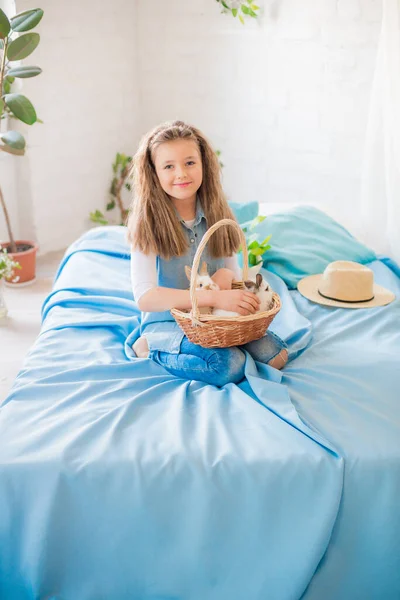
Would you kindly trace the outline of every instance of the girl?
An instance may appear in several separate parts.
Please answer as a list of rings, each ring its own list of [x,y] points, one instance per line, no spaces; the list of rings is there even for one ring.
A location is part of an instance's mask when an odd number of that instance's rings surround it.
[[[255,359],[281,369],[287,361],[287,345],[277,336],[268,330],[264,337],[240,347],[206,349],[190,342],[181,330],[169,311],[173,308],[190,309],[191,305],[185,266],[191,266],[198,246],[207,228],[223,218],[235,219],[222,190],[218,157],[200,130],[181,121],[163,123],[144,136],[134,157],[132,171],[134,196],[127,225],[128,239],[131,244],[131,277],[134,299],[142,312],[141,336],[132,347],[138,357],[148,357],[173,374],[184,378],[198,380],[220,386],[230,382],[238,383],[244,376],[245,354],[240,348],[245,348]],[[242,278],[236,255],[240,243],[238,233],[230,227],[221,227],[210,238],[202,256],[208,265],[209,273],[221,289],[196,291],[199,307],[216,307],[246,315],[256,312],[259,305],[258,296],[247,291],[230,289],[232,280]]]

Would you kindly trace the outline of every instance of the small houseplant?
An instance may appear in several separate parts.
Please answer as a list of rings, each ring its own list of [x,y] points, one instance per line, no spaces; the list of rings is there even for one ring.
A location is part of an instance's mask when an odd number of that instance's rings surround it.
[[[11,279],[16,282],[19,278],[18,276],[14,276],[14,269],[22,269],[18,262],[14,261],[4,248],[0,253],[0,322],[6,317],[8,312],[6,304],[4,299],[3,292],[3,285],[4,279]]]
[[[110,196],[109,202],[107,203],[106,210],[111,211],[117,207],[119,211],[120,225],[125,225],[129,210],[124,205],[122,195],[124,188],[131,192],[131,185],[128,178],[132,157],[126,155],[122,153],[117,153],[114,163],[112,164],[113,176],[109,192]],[[106,225],[110,224],[103,212],[98,209],[90,213],[90,218],[92,222],[102,225]]]
[[[245,22],[245,18],[248,17],[257,18],[258,16],[257,12],[260,7],[255,4],[252,0],[216,0],[222,7],[222,13],[228,14],[232,14],[233,17],[238,17],[242,24],[246,23]]]
[[[248,224],[249,225],[242,228],[242,229],[245,234],[247,244],[248,258],[250,266],[255,266],[263,262],[263,254],[267,251],[272,247],[268,243],[272,234],[268,236],[260,242],[258,233],[250,233],[259,223],[263,222],[266,218],[265,216],[259,215]]]
[[[0,147],[0,151],[15,155],[24,155],[26,143],[22,134],[10,127],[11,120],[16,119],[31,126],[36,122],[41,122],[37,117],[35,109],[27,97],[19,93],[12,93],[11,87],[16,78],[27,78],[37,76],[42,72],[38,66],[10,66],[10,62],[23,60],[32,53],[38,45],[40,40],[39,34],[30,31],[42,20],[43,10],[39,9],[28,10],[18,14],[10,19],[0,8],[0,126],[0,139],[3,143]],[[15,240],[12,231],[10,220],[0,183],[0,204],[4,214],[9,240],[0,244],[0,248],[5,248],[14,260],[18,258],[21,268],[20,283],[31,281],[35,278],[37,242],[28,240]]]

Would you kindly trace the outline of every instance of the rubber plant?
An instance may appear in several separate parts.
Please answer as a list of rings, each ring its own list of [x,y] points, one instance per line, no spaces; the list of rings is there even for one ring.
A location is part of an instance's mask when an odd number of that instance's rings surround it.
[[[31,31],[41,20],[44,13],[42,9],[33,9],[22,12],[9,19],[4,11],[0,9],[0,122],[6,126],[0,129],[0,151],[15,155],[21,156],[25,154],[26,143],[22,134],[13,128],[11,121],[15,119],[29,125],[42,121],[38,118],[34,107],[28,98],[19,92],[13,93],[11,87],[17,77],[23,79],[34,77],[43,72],[38,66],[11,66],[13,62],[22,60],[29,56],[36,48],[41,40],[39,34]],[[15,240],[12,230],[10,219],[0,182],[0,203],[4,214],[9,240],[6,244],[2,244],[10,254],[20,253],[26,255],[31,253],[35,258],[37,246],[34,242]],[[30,257],[29,262],[34,265],[34,258]],[[26,268],[23,263],[22,270]]]

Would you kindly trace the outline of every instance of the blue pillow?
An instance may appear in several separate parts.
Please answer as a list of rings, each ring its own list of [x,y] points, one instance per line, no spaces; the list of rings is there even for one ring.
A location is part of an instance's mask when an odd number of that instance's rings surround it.
[[[341,225],[325,213],[311,206],[300,206],[288,212],[269,215],[265,220],[246,234],[258,233],[258,242],[263,240],[272,233],[269,243],[272,248],[263,254],[263,266],[283,279],[289,289],[296,289],[299,281],[306,276],[322,273],[329,263],[338,260],[348,260],[365,264],[376,259],[376,253],[364,245],[356,239]]]
[[[238,203],[228,202],[229,206],[233,212],[239,224],[242,224],[246,222],[254,219],[258,215],[259,207],[259,203],[256,201],[245,203]]]

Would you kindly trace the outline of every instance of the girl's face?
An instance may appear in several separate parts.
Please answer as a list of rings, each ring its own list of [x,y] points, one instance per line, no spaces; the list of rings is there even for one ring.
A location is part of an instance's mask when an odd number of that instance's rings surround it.
[[[179,139],[160,144],[156,149],[154,159],[156,172],[162,188],[171,198],[186,203],[195,202],[196,193],[202,182],[203,173],[200,152],[197,143],[192,140]]]

